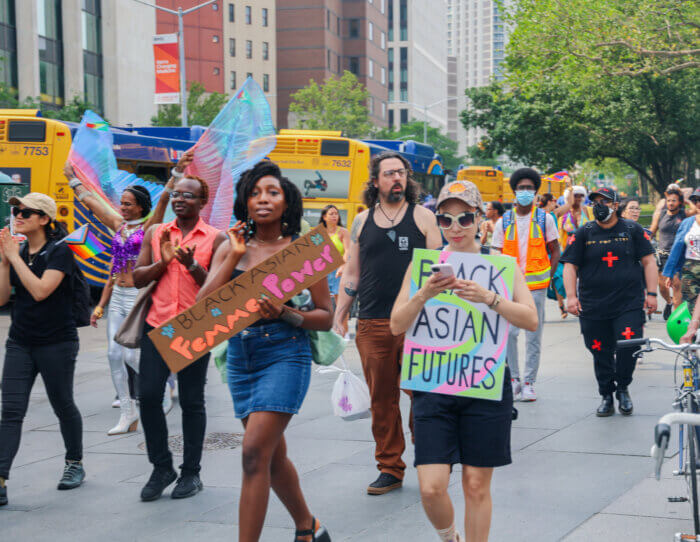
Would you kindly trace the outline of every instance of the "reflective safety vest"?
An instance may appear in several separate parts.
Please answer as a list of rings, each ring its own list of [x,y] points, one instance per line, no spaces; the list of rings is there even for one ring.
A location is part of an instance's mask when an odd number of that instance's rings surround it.
[[[548,287],[550,280],[551,266],[546,246],[545,234],[546,214],[542,209],[533,208],[527,248],[525,275],[527,285],[530,290],[544,289]],[[503,215],[504,239],[502,253],[519,259],[519,243],[517,229],[517,223],[513,215],[514,211],[510,210]]]

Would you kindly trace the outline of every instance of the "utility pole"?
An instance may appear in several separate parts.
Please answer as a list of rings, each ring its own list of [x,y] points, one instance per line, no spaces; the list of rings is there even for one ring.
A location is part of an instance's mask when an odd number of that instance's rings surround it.
[[[398,101],[390,102],[389,105],[395,104],[408,105],[412,106],[416,108],[423,108],[423,143],[427,145],[427,132],[428,120],[427,116],[428,110],[434,107],[447,101],[457,100],[457,97],[449,97],[438,101],[431,104],[418,105],[414,103],[405,101]]]
[[[171,14],[178,17],[178,40],[180,73],[180,94],[182,127],[188,127],[188,121],[186,78],[185,54],[184,41],[184,30],[183,17],[188,14],[213,3],[218,0],[209,0],[203,3],[188,9],[184,10],[179,6],[177,11],[166,8],[140,0],[133,0],[137,2]]]

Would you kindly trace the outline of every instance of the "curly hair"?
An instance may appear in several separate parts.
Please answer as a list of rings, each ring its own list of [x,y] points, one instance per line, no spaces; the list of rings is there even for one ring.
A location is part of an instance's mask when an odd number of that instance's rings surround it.
[[[209,199],[209,187],[206,181],[198,176],[190,175],[186,175],[177,182],[188,179],[196,181],[200,184],[202,204],[205,206]]]
[[[377,203],[379,196],[379,189],[373,184],[379,178],[381,162],[387,159],[399,159],[406,170],[407,178],[407,183],[405,193],[405,198],[409,204],[414,204],[418,202],[421,191],[421,187],[413,178],[413,172],[410,164],[400,153],[392,151],[385,151],[373,157],[370,163],[370,178],[366,183],[362,194],[365,205],[369,208],[373,207]]]
[[[281,218],[282,226],[282,236],[298,235],[301,230],[301,220],[303,212],[302,196],[299,188],[283,175],[278,165],[268,160],[264,160],[259,162],[252,168],[244,172],[236,187],[236,198],[234,204],[234,214],[237,220],[247,223],[249,222],[248,207],[248,201],[258,181],[265,176],[272,176],[278,180],[282,189],[287,206]],[[250,230],[254,231],[255,226],[253,221]]]

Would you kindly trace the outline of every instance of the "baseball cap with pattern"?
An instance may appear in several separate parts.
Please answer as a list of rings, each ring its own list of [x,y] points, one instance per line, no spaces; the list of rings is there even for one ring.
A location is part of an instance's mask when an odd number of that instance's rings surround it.
[[[31,192],[22,197],[11,197],[7,202],[12,206],[17,206],[21,204],[30,209],[41,211],[47,215],[52,220],[56,220],[57,210],[57,206],[54,200],[50,197],[41,193]]]
[[[444,185],[440,191],[437,199],[436,208],[437,210],[443,202],[449,199],[457,199],[473,207],[478,211],[482,210],[483,201],[480,192],[474,183],[467,181],[454,181]]]

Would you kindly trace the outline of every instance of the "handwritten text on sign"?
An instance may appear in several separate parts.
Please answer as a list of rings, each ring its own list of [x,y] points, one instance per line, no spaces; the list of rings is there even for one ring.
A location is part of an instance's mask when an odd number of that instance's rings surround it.
[[[449,292],[443,292],[427,302],[405,335],[401,387],[405,389],[494,400],[500,400],[502,395],[509,324],[504,318],[483,304],[472,304]],[[515,262],[513,258],[507,257],[418,249],[413,254],[411,289],[412,297],[432,273],[431,266],[436,263],[450,263],[454,269],[457,278],[472,280],[507,299],[511,300]]]
[[[149,336],[171,370],[177,372],[208,352],[215,346],[254,323],[260,318],[257,299],[266,296],[276,303],[281,305],[303,290],[314,284],[343,264],[343,259],[330,239],[324,226],[318,226],[266,260],[232,280],[191,307],[159,327],[150,332]]]

